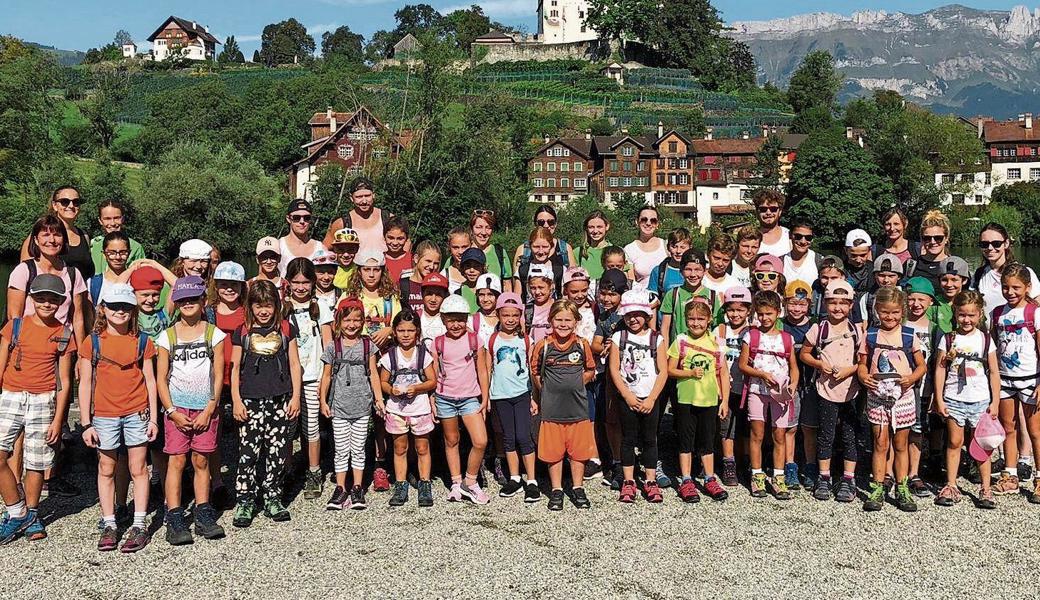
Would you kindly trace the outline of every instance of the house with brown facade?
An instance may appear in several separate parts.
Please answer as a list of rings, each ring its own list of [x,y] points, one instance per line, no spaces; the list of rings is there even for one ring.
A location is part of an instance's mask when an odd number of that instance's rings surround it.
[[[528,166],[531,193],[529,199],[534,202],[566,202],[573,196],[581,196],[589,193],[589,178],[594,166],[591,149],[592,141],[591,135],[587,135],[583,138],[546,138],[545,144],[536,151]]]
[[[695,159],[692,142],[686,135],[674,130],[665,132],[659,123],[659,135],[653,146],[657,157],[653,160],[651,172],[653,200],[654,204],[664,204],[676,207],[678,212],[693,204],[693,178]]]
[[[220,44],[217,38],[209,32],[208,28],[195,21],[184,19],[174,16],[169,16],[146,40],[152,43],[150,58],[155,61],[162,61],[172,57],[178,57],[193,60],[214,60],[216,56],[216,45]]]
[[[594,136],[593,147],[596,157],[597,170],[593,175],[594,190],[604,202],[613,202],[625,194],[633,194],[645,198],[648,202],[652,200],[651,183],[651,167],[656,154],[653,145],[655,138],[651,136],[631,136],[624,129],[621,136]]]

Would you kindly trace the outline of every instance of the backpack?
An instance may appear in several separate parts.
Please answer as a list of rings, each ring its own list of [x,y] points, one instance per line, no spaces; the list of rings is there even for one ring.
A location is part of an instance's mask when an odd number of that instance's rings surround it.
[[[1028,330],[1031,335],[1035,336],[1037,331],[1036,326],[1036,321],[1037,305],[1032,302],[1027,302],[1024,309],[1024,322],[1015,324],[1003,325],[999,325],[999,319],[1012,310],[1007,304],[1001,306],[995,309],[992,314],[992,322],[998,330],[1008,332],[1017,332],[1024,328]]]
[[[850,322],[848,324],[850,330],[840,336],[830,338],[830,326],[829,321],[825,319],[819,324],[819,330],[818,343],[814,346],[813,355],[815,358],[820,359],[823,351],[828,345],[836,341],[850,337],[853,339],[853,345],[857,352],[860,344],[859,337],[859,328]]]
[[[244,323],[238,331],[242,344],[243,360],[246,354],[253,354],[250,345],[250,331]],[[288,320],[282,319],[279,327],[283,349],[289,348],[291,327]],[[255,367],[256,373],[259,373],[261,363],[273,359],[277,355],[267,356],[261,356],[257,355],[255,361]],[[279,363],[280,378],[283,375],[281,363]]]
[[[423,367],[427,350],[425,344],[420,342],[415,347],[416,355],[415,355],[418,374],[421,382],[426,382],[426,377],[425,370]],[[398,362],[398,346],[394,346],[387,350],[390,367],[390,376],[389,380],[392,385],[401,369]]]
[[[665,282],[670,258],[666,258],[657,266],[656,293],[659,298],[663,297],[667,290],[665,290]],[[651,290],[652,293],[655,290]]]
[[[55,368],[56,392],[62,391],[61,381],[57,367],[61,354],[65,353],[72,338],[73,333],[71,328],[67,325],[63,325],[62,332],[58,338],[50,340],[58,342],[57,352],[55,358]],[[16,317],[12,319],[12,336],[8,346],[9,354],[15,351],[18,347],[18,343],[23,322],[23,317]],[[17,371],[21,369],[20,364],[21,350],[15,360],[14,367]]]
[[[90,337],[92,350],[91,359],[91,406],[93,407],[95,392],[97,381],[97,372],[98,366],[102,360],[115,364],[121,368],[124,368],[106,357],[102,356],[101,348],[100,335],[96,332],[91,332]],[[138,332],[137,337],[137,353],[135,361],[139,368],[143,367],[144,356],[149,338],[147,334],[143,332]]]
[[[209,323],[216,324],[217,318],[217,314],[215,306],[206,306],[204,312],[205,316],[205,320]]]
[[[343,358],[343,351],[342,338],[337,337],[333,340],[334,348],[334,353],[332,365],[332,382],[330,388],[330,394],[335,384],[336,378],[341,369],[344,364],[350,364],[350,361]],[[362,343],[364,370],[366,378],[370,377],[371,373],[370,364],[370,358],[372,354],[372,344],[369,336],[360,336],[360,342]],[[350,385],[349,371],[347,381]]]
[[[97,306],[104,280],[103,274],[97,274],[88,279],[88,289],[91,302],[94,306]]]
[[[763,354],[776,356],[786,361],[794,354],[794,343],[793,338],[787,331],[780,331],[781,340],[783,345],[783,350],[779,352],[760,349],[761,337],[761,331],[756,327],[752,327],[749,331],[749,343],[748,364],[753,365],[755,357],[759,354]],[[745,408],[752,378],[745,376],[744,378],[741,403],[740,407]]]
[[[443,378],[445,374],[442,357],[444,353],[445,343],[445,334],[434,338],[434,345],[437,357],[440,377]],[[479,343],[477,334],[471,331],[467,331],[466,336],[469,343],[470,352],[466,357],[466,361],[474,361],[474,367],[476,370],[476,357],[479,347]]]
[[[660,336],[656,331],[649,329],[649,348],[652,361],[654,365],[655,375],[659,373],[657,363],[658,347]],[[620,332],[619,356],[623,354],[626,347],[630,344],[629,339],[629,330],[626,328]]]
[[[913,329],[905,325],[901,327],[901,347],[895,347],[878,343],[879,327],[868,327],[866,334],[866,343],[868,360],[873,354],[874,350],[879,348],[883,350],[901,350],[906,357],[911,369],[916,369],[916,361],[913,349],[913,343],[916,335]]]
[[[965,360],[973,360],[982,364],[985,372],[989,374],[989,366],[988,359],[991,343],[991,336],[987,335],[983,331],[984,343],[982,357],[977,357],[970,355],[964,355]],[[945,340],[947,351],[946,349],[947,354],[953,346],[953,344],[956,334],[955,332],[945,333],[943,337]]]

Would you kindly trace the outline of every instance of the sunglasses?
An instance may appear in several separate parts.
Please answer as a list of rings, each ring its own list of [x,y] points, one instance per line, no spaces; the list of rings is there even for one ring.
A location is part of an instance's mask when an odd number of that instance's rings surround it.
[[[804,234],[792,233],[792,239],[796,241],[803,241],[811,242],[814,238],[814,234]]]
[[[174,301],[174,304],[179,305],[184,305],[197,304],[201,302],[202,298],[201,296],[192,296],[194,297],[183,298]]]
[[[780,208],[775,206],[762,206],[758,208],[758,213],[776,213],[780,212]]]
[[[659,222],[658,218],[654,217],[653,218],[647,217],[641,217],[639,220],[640,223],[645,224],[655,225]]]
[[[1004,244],[1006,240],[995,240],[991,241],[978,241],[978,248],[983,249],[987,249],[991,248],[993,249],[997,249],[1001,248]]]
[[[476,217],[494,217],[495,211],[494,210],[476,209],[472,211],[472,215]]]
[[[556,225],[556,219],[536,219],[536,224],[541,227],[550,227]]]
[[[753,274],[757,281],[768,281],[772,282],[778,280],[779,274],[775,272],[757,272]]]
[[[941,243],[945,240],[945,235],[924,235],[920,237],[924,243]]]
[[[106,303],[105,308],[113,312],[117,312],[130,313],[134,309],[135,305],[127,303],[112,303],[110,304]]]
[[[82,203],[82,199],[77,197],[78,198],[60,198],[53,201],[57,203],[66,208],[73,206],[78,208]]]
[[[312,220],[312,216],[308,214],[303,215],[290,215],[289,218],[291,222],[296,223],[308,223]]]

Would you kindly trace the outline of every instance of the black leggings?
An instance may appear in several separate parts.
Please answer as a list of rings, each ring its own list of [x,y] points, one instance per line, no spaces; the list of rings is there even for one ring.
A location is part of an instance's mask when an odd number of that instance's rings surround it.
[[[655,402],[652,410],[647,414],[638,413],[631,409],[623,399],[617,398],[620,405],[620,412],[622,431],[621,458],[622,466],[629,467],[635,465],[635,449],[637,445],[641,450],[642,463],[645,468],[656,468],[658,458],[657,437],[662,397]]]
[[[718,420],[718,407],[698,407],[682,403],[676,405],[676,414],[679,442],[679,453],[684,454],[691,453],[695,454],[695,458],[713,454]]]
[[[535,451],[531,429],[531,397],[529,392],[516,397],[493,400],[495,410],[502,425],[503,447],[505,452],[519,451],[521,455],[531,454]]]
[[[819,402],[819,422],[817,444],[817,456],[819,460],[828,460],[832,458],[834,442],[839,421],[841,425],[840,433],[844,452],[844,460],[854,462],[858,460],[858,452],[857,431],[858,419],[855,400],[842,403],[836,403],[820,397]]]

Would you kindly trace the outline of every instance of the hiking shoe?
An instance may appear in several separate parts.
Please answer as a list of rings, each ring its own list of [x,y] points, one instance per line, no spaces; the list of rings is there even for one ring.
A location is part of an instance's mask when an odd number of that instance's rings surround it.
[[[236,505],[232,523],[235,528],[246,528],[251,525],[255,514],[255,508],[252,502],[241,502]]]
[[[391,486],[388,472],[383,467],[379,467],[374,470],[373,474],[372,487],[374,491],[379,492],[388,491]]]
[[[49,495],[60,497],[69,498],[78,496],[81,492],[79,488],[71,483],[63,477],[60,476],[45,480],[44,487]]]
[[[316,471],[309,468],[305,476],[304,492],[304,498],[308,500],[318,499],[322,492],[323,478],[320,470]]]
[[[934,502],[938,506],[949,507],[957,503],[962,499],[962,495],[958,488],[947,484],[941,489]]]
[[[977,503],[977,507],[981,509],[995,509],[997,506],[994,496],[994,491],[993,488],[980,492]]]
[[[175,546],[193,544],[194,538],[185,521],[184,510],[179,507],[167,512],[165,520],[166,527],[165,538],[170,545]]]
[[[579,509],[591,509],[591,504],[587,496],[583,487],[577,487],[572,489],[572,501],[575,507]]]
[[[722,484],[728,487],[734,487],[738,485],[738,481],[735,458],[724,458],[723,462],[722,477],[721,475]]]
[[[895,481],[893,476],[886,474],[883,481],[883,488],[886,495],[890,494],[895,485]]]
[[[393,493],[389,501],[389,506],[394,507],[404,506],[408,500],[408,486],[406,482],[395,482]]]
[[[588,480],[599,477],[602,477],[602,467],[601,463],[590,460],[584,464],[584,474],[583,476],[584,480]]]
[[[461,482],[453,482],[449,491],[446,498],[449,502],[462,502],[462,487]]]
[[[997,481],[992,487],[993,494],[998,495],[1006,495],[1017,494],[1020,486],[1019,478],[1005,471],[1001,473]]]
[[[815,463],[811,463],[805,465],[801,472],[802,482],[804,488],[810,490],[814,488],[817,480],[819,479],[819,466]]]
[[[1028,462],[1022,462],[1020,461],[1017,466],[1018,475],[1021,481],[1028,481],[1032,478],[1033,474],[1033,470],[1032,465]]]
[[[895,503],[898,509],[904,512],[916,512],[918,508],[906,478],[896,486]]]
[[[503,458],[496,456],[493,461],[493,467],[494,477],[496,481],[500,486],[504,486],[509,479],[505,474],[503,466]]]
[[[686,479],[679,485],[678,493],[681,500],[686,503],[695,503],[700,501],[700,495],[697,490],[696,485],[692,479]]]
[[[798,465],[795,463],[786,463],[784,470],[784,477],[788,489],[793,490],[800,490],[801,488]]]
[[[217,513],[214,507],[209,502],[201,505],[196,505],[194,513],[195,529],[195,533],[205,539],[210,540],[220,539],[226,536],[224,528],[217,523]]]
[[[352,510],[363,510],[368,507],[365,498],[365,489],[359,485],[355,485],[351,490],[349,500],[349,508]]]
[[[150,540],[150,538],[146,529],[137,527],[133,527],[127,532],[127,536],[119,549],[121,553],[134,553],[139,551],[146,547]]]
[[[789,500],[792,496],[788,488],[785,475],[775,475],[771,481],[774,497],[778,500]]]
[[[349,501],[349,495],[345,488],[337,485],[326,505],[326,510],[340,510],[344,509]]]
[[[643,492],[647,501],[651,503],[661,503],[663,500],[663,496],[660,488],[656,481],[645,481],[643,487]]]
[[[857,493],[857,489],[854,479],[843,477],[837,487],[836,500],[839,502],[849,503],[856,499]]]
[[[712,477],[705,480],[704,486],[706,494],[715,501],[720,502],[726,500],[728,497],[728,493],[719,483],[718,478]]]
[[[528,481],[524,486],[524,503],[535,503],[540,501],[541,497],[541,493],[536,482]]]
[[[8,515],[0,525],[0,545],[5,545],[13,541],[20,535],[28,529],[36,517],[33,512],[27,511],[25,516],[18,518],[13,518]]]
[[[1034,482],[1034,486],[1032,494],[1028,498],[1029,502],[1035,504],[1040,504],[1040,478],[1037,478]]]
[[[631,480],[627,480],[623,484],[620,490],[619,497],[619,502],[626,503],[634,503],[637,496],[637,490],[635,481]]]
[[[553,511],[562,511],[563,505],[564,493],[562,489],[556,489],[551,491],[549,495],[548,510]]]
[[[39,517],[37,509],[29,509],[28,512],[33,518],[33,519],[29,526],[24,530],[23,535],[30,541],[37,541],[45,539],[47,535],[46,529],[43,520]]]
[[[99,539],[97,547],[98,551],[104,552],[117,550],[118,546],[119,540],[118,530],[114,527],[106,527],[102,532]]]
[[[751,497],[760,498],[767,496],[767,492],[766,488],[767,484],[767,476],[763,473],[754,473],[751,478],[750,491]]]
[[[927,498],[932,495],[928,486],[919,476],[911,477],[908,482],[908,487],[912,495],[918,498]]]
[[[831,500],[832,494],[832,485],[830,477],[824,477],[820,476],[817,480],[813,490],[813,496],[816,500],[823,501]]]
[[[525,489],[519,480],[508,479],[501,489],[500,488],[499,497],[512,497]]]
[[[656,483],[660,488],[665,489],[672,487],[673,483],[671,478],[665,472],[662,461],[658,460],[656,467]]]
[[[881,511],[884,505],[886,492],[883,484],[875,481],[871,481],[868,494],[863,504],[863,510],[869,512]]]
[[[420,480],[418,483],[418,506],[426,508],[428,507],[432,507],[434,503],[432,488],[432,482],[428,480]],[[406,487],[405,496],[405,500],[407,500],[407,489]]]
[[[282,504],[280,500],[276,499],[272,499],[266,503],[264,511],[265,516],[276,522],[286,522],[291,520],[291,516],[289,512]]]

